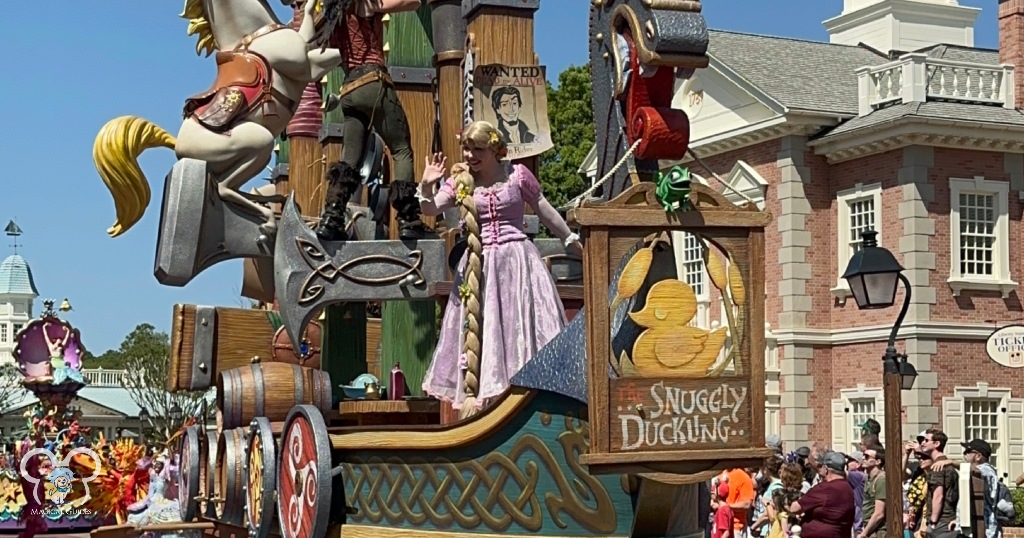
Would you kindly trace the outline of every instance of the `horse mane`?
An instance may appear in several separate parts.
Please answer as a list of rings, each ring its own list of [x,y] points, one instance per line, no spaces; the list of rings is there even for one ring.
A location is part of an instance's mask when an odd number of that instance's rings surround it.
[[[196,46],[196,52],[198,56],[205,52],[205,56],[211,55],[218,47],[213,34],[203,6],[203,0],[186,0],[183,12],[180,17],[188,19],[189,23],[187,35],[191,36],[198,34],[198,40]]]

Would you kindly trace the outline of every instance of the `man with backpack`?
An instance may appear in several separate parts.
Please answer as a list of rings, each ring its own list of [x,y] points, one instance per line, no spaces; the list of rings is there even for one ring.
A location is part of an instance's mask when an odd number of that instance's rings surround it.
[[[1002,538],[1002,526],[1013,521],[1015,517],[1015,512],[1009,489],[1000,481],[995,468],[989,461],[992,454],[992,449],[989,443],[980,439],[974,439],[966,443],[961,443],[964,448],[964,458],[966,462],[971,463],[983,479],[985,504],[984,509],[985,538]]]

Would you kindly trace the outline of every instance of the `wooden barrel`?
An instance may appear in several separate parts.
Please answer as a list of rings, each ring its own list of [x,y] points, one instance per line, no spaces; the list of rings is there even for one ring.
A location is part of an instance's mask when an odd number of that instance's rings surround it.
[[[245,474],[248,479],[246,494],[246,521],[250,538],[269,538],[272,529],[276,529],[277,471],[277,444],[274,438],[271,422],[266,417],[257,417],[250,425]]]
[[[253,418],[262,416],[274,421],[283,421],[294,405],[310,403],[325,413],[331,411],[332,393],[330,376],[326,371],[285,363],[270,362],[252,364],[248,366],[224,371],[217,375],[217,407],[222,413],[222,425],[225,430],[240,427],[248,427]]]
[[[180,516],[183,522],[190,522],[196,517],[200,492],[200,469],[202,465],[200,457],[200,445],[201,441],[200,426],[194,425],[186,428],[180,438],[179,447],[178,501]]]
[[[199,486],[200,490],[198,511],[205,517],[214,518],[216,514],[215,508],[216,504],[211,500],[219,496],[214,479],[216,475],[217,446],[218,436],[215,432],[208,432],[200,436],[199,477]]]
[[[281,442],[281,456],[277,471],[278,499],[277,506],[281,538],[321,538],[326,535],[330,521],[332,485],[332,450],[327,428],[321,413],[316,407],[309,405],[297,405],[290,412],[285,422]]]
[[[245,500],[244,496],[245,476],[243,475],[246,456],[246,428],[237,428],[223,431],[218,440],[216,474],[214,479],[216,484],[215,489],[219,496],[215,503],[217,519],[222,522],[237,526],[241,526],[244,515]]]

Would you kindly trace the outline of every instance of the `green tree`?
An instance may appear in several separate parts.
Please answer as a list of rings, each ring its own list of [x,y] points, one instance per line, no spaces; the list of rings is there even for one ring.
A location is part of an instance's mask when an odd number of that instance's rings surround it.
[[[173,394],[167,391],[165,387],[170,375],[170,348],[168,334],[161,332],[157,332],[151,324],[139,324],[127,337],[116,352],[123,358],[126,371],[123,384],[136,404],[147,409],[150,415],[148,426],[153,429],[152,434],[158,441],[165,442],[178,430],[181,424],[170,417],[170,410],[176,406],[182,410],[182,417],[200,417],[207,391],[179,391]]]
[[[592,101],[592,86],[589,65],[569,67],[559,75],[558,89],[547,84],[548,115],[554,147],[542,155],[540,161],[540,179],[545,195],[555,207],[560,207],[585,190],[588,186],[578,170],[595,142],[595,132]]]
[[[82,362],[84,368],[91,369],[96,369],[100,368],[109,370],[112,369],[126,369],[126,364],[125,357],[117,350],[109,349],[97,357],[87,351],[84,355]]]

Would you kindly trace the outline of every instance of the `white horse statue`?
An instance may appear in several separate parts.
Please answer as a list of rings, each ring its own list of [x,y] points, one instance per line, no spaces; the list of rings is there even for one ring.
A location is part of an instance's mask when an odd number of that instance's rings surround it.
[[[267,241],[277,229],[272,209],[248,199],[238,189],[267,166],[272,156],[276,138],[284,131],[296,110],[303,91],[309,82],[319,80],[341,62],[339,49],[315,47],[308,45],[314,36],[317,1],[306,1],[300,27],[297,31],[279,21],[266,0],[187,0],[181,17],[189,19],[189,35],[198,34],[197,54],[217,52],[217,79],[210,89],[187,100],[182,125],[176,138],[154,123],[139,117],[124,116],[111,120],[101,129],[94,143],[93,156],[97,171],[115,199],[116,221],[107,233],[114,237],[121,235],[141,219],[150,201],[151,194],[147,179],[137,163],[138,156],[147,149],[158,147],[173,149],[178,159],[189,158],[206,162],[208,172],[217,183],[220,197],[264,219],[260,241]]]

